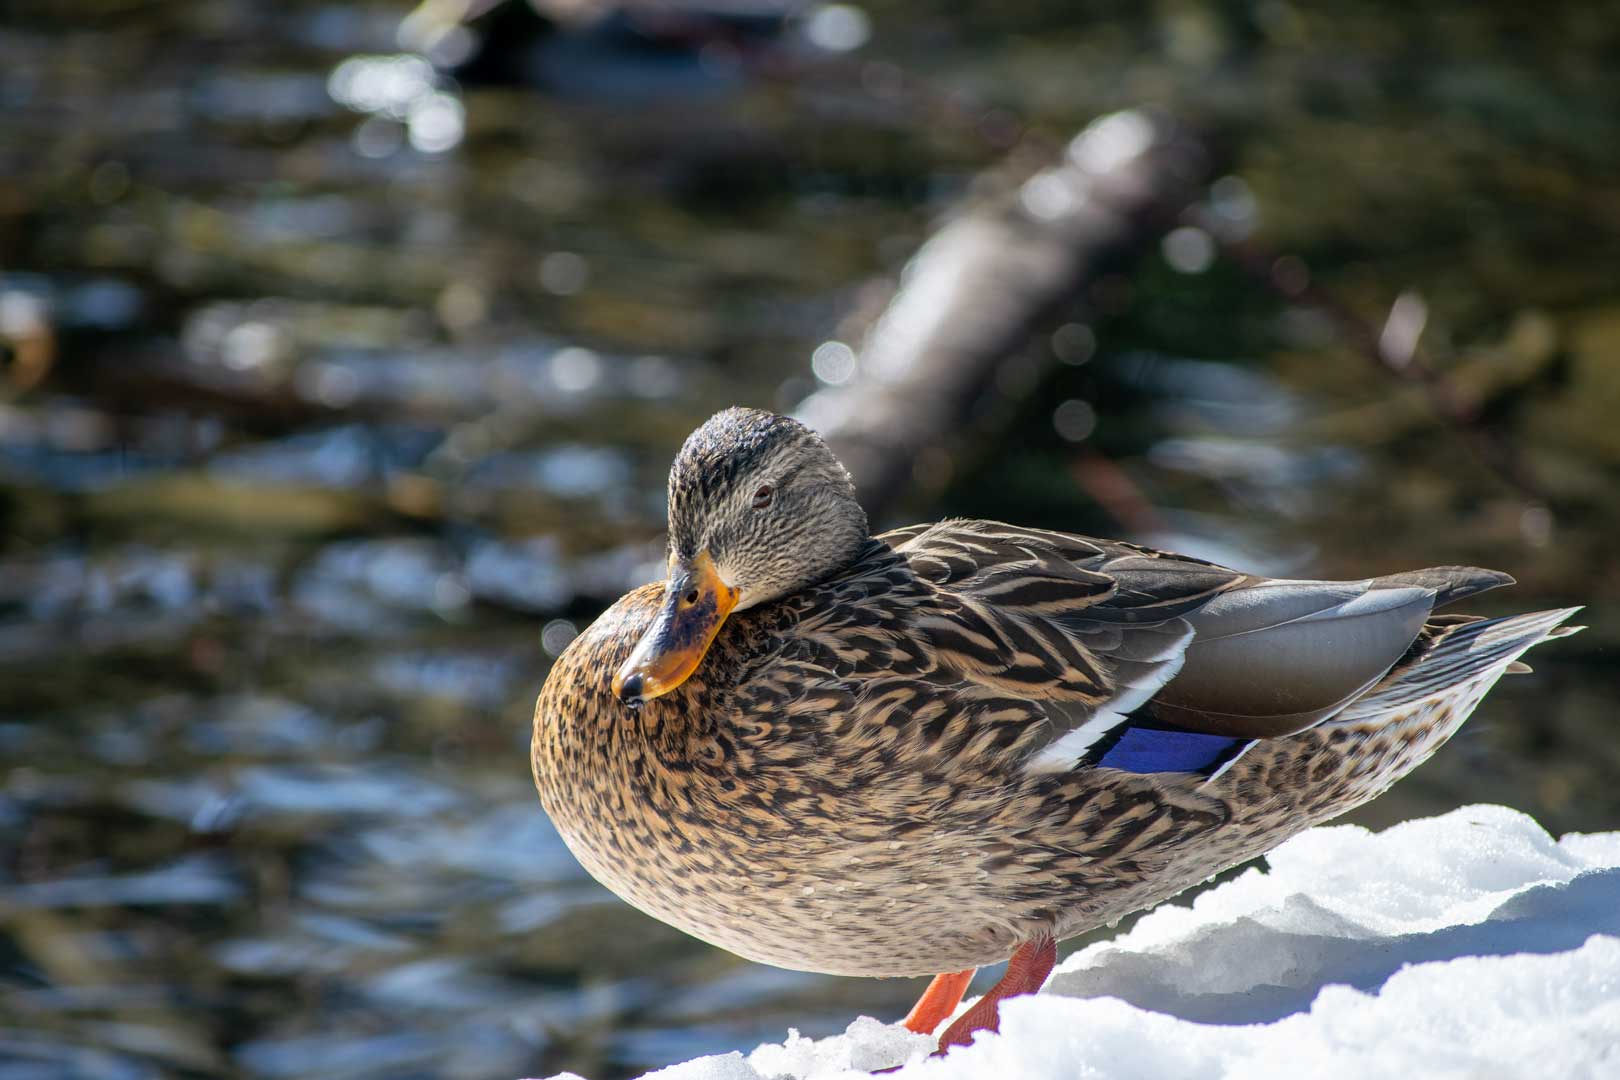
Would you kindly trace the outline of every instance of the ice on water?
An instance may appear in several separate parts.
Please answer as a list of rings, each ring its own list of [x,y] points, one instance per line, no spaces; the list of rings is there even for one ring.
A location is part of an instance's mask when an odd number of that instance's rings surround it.
[[[1139,920],[1130,932],[1078,952],[1061,965],[1042,994],[1003,1005],[1001,1035],[981,1034],[973,1046],[930,1061],[931,1040],[864,1016],[839,1035],[815,1041],[796,1035],[751,1051],[701,1058],[649,1074],[661,1080],[830,1080],[903,1064],[896,1079],[1241,1077],[1496,1076],[1620,1077],[1620,832],[1551,837],[1526,815],[1500,806],[1473,806],[1373,833],[1351,825],[1311,829],[1270,853],[1267,870],[1253,869],[1199,896],[1191,906],[1167,904]]]

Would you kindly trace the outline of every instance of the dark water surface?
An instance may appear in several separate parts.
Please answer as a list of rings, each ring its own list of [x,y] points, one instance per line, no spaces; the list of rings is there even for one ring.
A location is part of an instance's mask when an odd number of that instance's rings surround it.
[[[720,405],[790,406],[849,367],[833,340],[859,345],[861,329],[943,211],[1028,179],[1045,153],[1102,112],[1145,102],[1169,107],[1215,130],[1231,168],[1209,199],[1284,288],[1266,288],[1193,228],[1106,278],[1004,366],[972,440],[919,470],[919,497],[894,519],[970,514],[1150,540],[1267,571],[1344,577],[1461,561],[1508,569],[1522,581],[1476,610],[1590,603],[1592,631],[1534,654],[1535,674],[1506,681],[1452,746],[1357,819],[1374,825],[1484,799],[1528,809],[1554,831],[1620,827],[1615,648],[1620,622],[1620,23],[1604,5],[1344,4],[1057,4],[837,6],[783,28],[769,18],[653,45],[603,29],[545,33],[519,18],[469,61],[463,32],[409,23],[410,42],[470,65],[454,80],[398,44],[405,4],[72,2],[0,5],[0,932],[0,1078],[198,1076],[615,1076],[800,1030],[825,1035],[859,1012],[897,1016],[918,986],[784,973],[735,960],[632,912],[583,876],[539,811],[526,766],[530,709],[551,657],[614,596],[655,573],[665,467],[684,433]],[[1411,329],[1534,490],[1517,489],[1356,343],[1360,323],[1395,353]]]

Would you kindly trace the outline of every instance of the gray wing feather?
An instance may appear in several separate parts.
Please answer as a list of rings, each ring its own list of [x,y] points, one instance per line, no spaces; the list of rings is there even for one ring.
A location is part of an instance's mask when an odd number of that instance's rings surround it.
[[[1187,617],[1196,632],[1179,673],[1153,700],[1152,711],[1162,721],[1204,732],[1254,738],[1277,737],[1297,732],[1332,717],[1378,682],[1409,651],[1438,602],[1460,598],[1511,580],[1505,575],[1469,568],[1435,568],[1357,582],[1257,581],[1223,593]]]

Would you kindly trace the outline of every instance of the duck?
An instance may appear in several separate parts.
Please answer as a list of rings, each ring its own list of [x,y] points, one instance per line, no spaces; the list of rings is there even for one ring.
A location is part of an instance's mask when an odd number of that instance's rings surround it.
[[[933,977],[904,1026],[937,1037],[939,1054],[998,1028],[1000,1001],[1039,990],[1055,964],[1057,943],[1158,903],[1375,797],[1434,753],[1528,648],[1575,631],[1573,607],[1497,618],[1434,612],[1514,579],[1496,570],[1447,565],[1355,581],[1273,579],[1129,542],[960,518],[872,534],[849,474],[819,434],[791,417],[736,407],[712,416],[683,443],[668,475],[667,578],[628,592],[571,642],[552,667],[536,702],[530,760],[541,803],[565,843],[590,875],[637,909],[743,958],[785,968],[855,977]],[[975,969],[1004,961],[1005,975],[954,1021]]]

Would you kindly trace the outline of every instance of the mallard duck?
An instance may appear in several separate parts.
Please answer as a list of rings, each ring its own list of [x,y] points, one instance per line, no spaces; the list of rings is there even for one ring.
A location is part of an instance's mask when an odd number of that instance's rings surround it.
[[[1528,647],[1571,631],[1572,608],[1494,619],[1431,612],[1513,579],[1489,569],[1440,567],[1351,582],[1269,579],[1134,544],[976,520],[950,520],[872,535],[848,473],[818,435],[792,418],[733,408],[710,418],[682,446],[668,478],[668,579],[626,594],[573,642],[554,665],[536,704],[531,761],[541,801],[566,843],[590,874],[634,906],[701,939],[763,964],[851,976],[936,976],[905,1025],[929,1033],[956,1010],[974,968],[1011,958],[1005,977],[939,1036],[939,1051],[996,1027],[999,1000],[1038,989],[1055,962],[1055,943],[1167,898],[1377,795],[1435,751]]]

